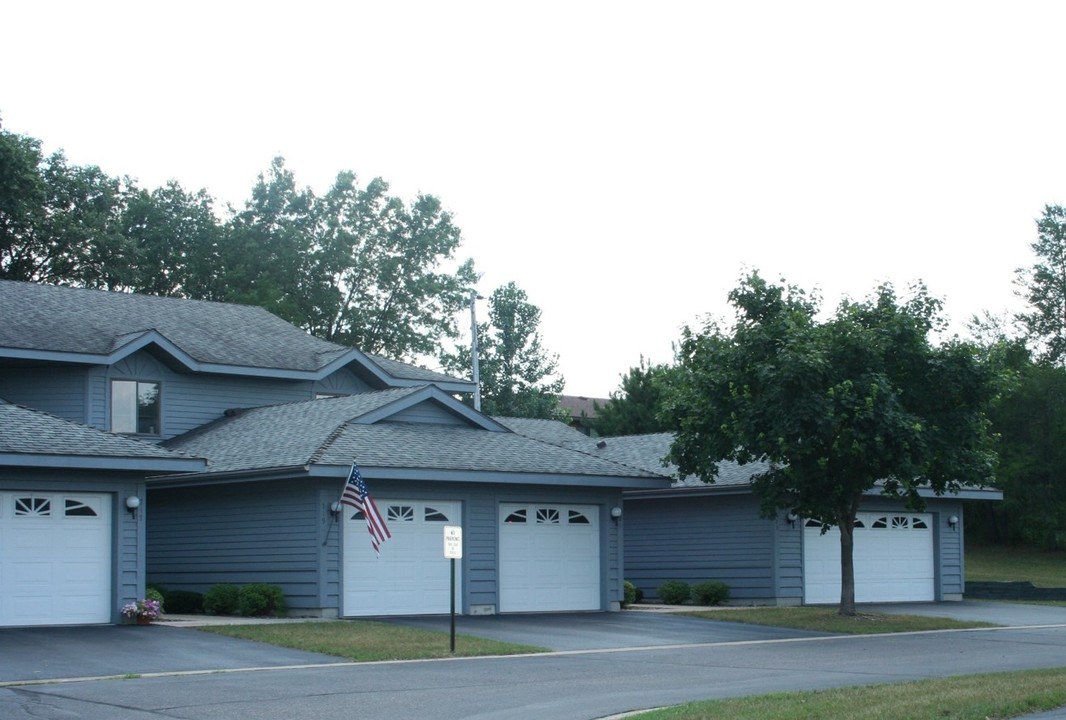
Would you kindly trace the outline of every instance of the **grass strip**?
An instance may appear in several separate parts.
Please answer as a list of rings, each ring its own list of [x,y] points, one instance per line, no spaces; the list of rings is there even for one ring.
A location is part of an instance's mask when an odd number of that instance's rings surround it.
[[[804,606],[800,607],[776,607],[724,608],[706,611],[685,612],[681,614],[721,621],[773,626],[832,633],[857,634],[873,634],[989,627],[996,627],[991,623],[972,621],[962,621],[941,617],[858,612],[855,616],[841,616],[835,606]]]
[[[521,654],[525,653],[548,652],[546,648],[508,643],[463,635],[456,635],[456,649],[454,655],[450,650],[450,634],[372,621],[345,621],[206,626],[197,629],[212,633],[300,650],[332,655],[356,661],[375,661]]]
[[[911,682],[798,693],[778,693],[744,698],[695,702],[640,714],[640,720],[792,720],[926,720],[933,718],[944,720],[997,720],[1016,717],[1066,706],[1066,668],[976,675]]]

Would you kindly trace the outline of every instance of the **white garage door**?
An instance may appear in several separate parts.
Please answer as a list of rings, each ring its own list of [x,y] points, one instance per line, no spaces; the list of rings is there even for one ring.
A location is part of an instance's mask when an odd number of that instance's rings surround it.
[[[928,514],[900,513],[858,513],[854,536],[855,602],[932,601],[935,595],[934,588],[935,579],[932,526],[932,516]],[[822,536],[820,523],[807,521],[804,532],[804,576],[805,602],[809,604],[835,603],[840,601],[840,557],[839,530],[834,527]]]
[[[443,531],[445,525],[460,525],[460,502],[390,500],[376,500],[392,537],[381,545],[380,557],[373,550],[365,519],[362,514],[347,506],[343,510],[343,593],[342,616],[445,614],[450,613],[451,561],[444,558]],[[456,560],[456,608],[461,610],[461,560]]]
[[[101,494],[68,494],[21,492],[0,492],[0,626],[109,623],[112,615],[111,574],[111,555],[112,541],[110,496]]]
[[[500,612],[586,610],[601,610],[601,593],[599,508],[594,505],[501,504],[500,509]]]

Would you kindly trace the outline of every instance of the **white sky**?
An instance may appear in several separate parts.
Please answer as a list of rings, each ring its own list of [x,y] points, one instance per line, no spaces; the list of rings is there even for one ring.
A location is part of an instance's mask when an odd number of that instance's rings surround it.
[[[0,17],[0,112],[5,130],[40,138],[47,152],[63,148],[72,164],[98,164],[111,175],[132,175],[146,189],[176,178],[189,191],[204,187],[221,202],[241,206],[273,156],[282,154],[300,182],[323,193],[339,170],[355,170],[362,184],[379,175],[407,202],[419,191],[439,196],[464,232],[463,253],[483,272],[482,295],[513,279],[543,311],[541,330],[546,348],[558,354],[569,394],[605,397],[640,357],[669,362],[680,327],[706,314],[729,315],[726,296],[748,268],[822,293],[829,308],[844,294],[862,298],[885,280],[903,289],[923,279],[959,330],[973,313],[1015,311],[1014,269],[1034,263],[1030,247],[1044,203],[1066,203],[1065,3],[1057,2],[507,2],[152,2],[7,0]]]

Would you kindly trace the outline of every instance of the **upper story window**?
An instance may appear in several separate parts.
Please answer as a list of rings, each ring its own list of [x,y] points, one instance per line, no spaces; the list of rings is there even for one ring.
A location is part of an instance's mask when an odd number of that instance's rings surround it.
[[[111,380],[111,432],[122,433],[156,435],[160,435],[160,384],[156,382],[125,380]]]

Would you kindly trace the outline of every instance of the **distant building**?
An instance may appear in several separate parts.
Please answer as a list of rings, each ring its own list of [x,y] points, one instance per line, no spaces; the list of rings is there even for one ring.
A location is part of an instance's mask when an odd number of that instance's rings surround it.
[[[591,398],[583,396],[565,395],[559,395],[559,404],[570,416],[570,426],[587,435],[594,434],[590,423],[597,416],[597,406],[602,407],[608,402],[608,398]]]

